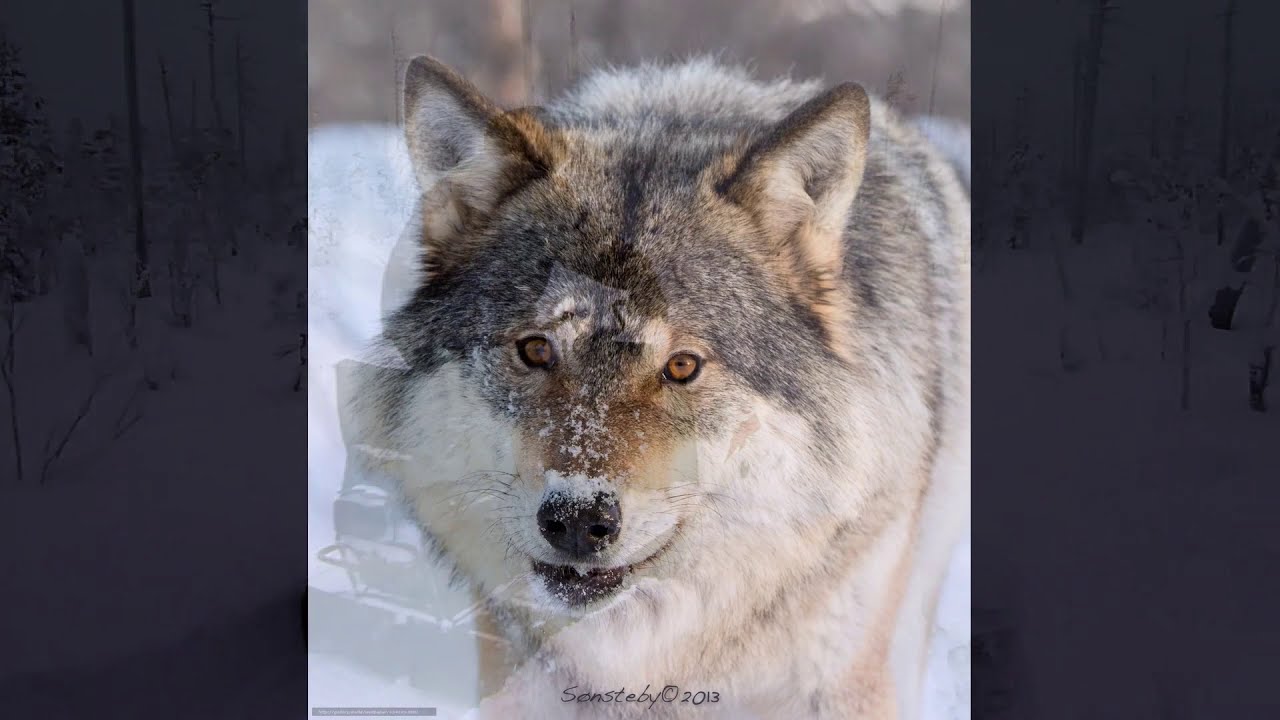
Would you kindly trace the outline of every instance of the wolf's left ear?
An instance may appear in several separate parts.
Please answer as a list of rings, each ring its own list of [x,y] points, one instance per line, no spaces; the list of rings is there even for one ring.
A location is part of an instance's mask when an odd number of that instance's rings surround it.
[[[423,55],[411,60],[405,74],[405,134],[415,174],[425,195],[423,199],[424,242],[427,246],[428,275],[462,259],[468,251],[466,230],[484,219],[502,196],[549,172],[560,157],[562,146],[555,134],[546,128],[531,109],[504,111],[444,63]]]
[[[849,211],[862,180],[870,137],[870,104],[866,92],[858,84],[848,83],[834,87],[800,106],[749,147],[731,174],[718,186],[722,195],[752,213],[772,244],[770,255],[789,261],[802,292],[822,295],[839,275],[842,262],[842,238]]]

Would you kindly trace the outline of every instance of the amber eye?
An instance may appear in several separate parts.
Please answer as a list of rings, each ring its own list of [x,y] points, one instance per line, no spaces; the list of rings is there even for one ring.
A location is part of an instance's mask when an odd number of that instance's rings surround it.
[[[690,353],[677,353],[669,358],[664,369],[663,375],[668,380],[679,383],[686,383],[694,379],[700,370],[701,360],[697,356]]]
[[[516,344],[521,359],[527,366],[535,368],[550,368],[555,363],[555,356],[551,343],[547,338],[539,336],[532,336],[521,340]]]

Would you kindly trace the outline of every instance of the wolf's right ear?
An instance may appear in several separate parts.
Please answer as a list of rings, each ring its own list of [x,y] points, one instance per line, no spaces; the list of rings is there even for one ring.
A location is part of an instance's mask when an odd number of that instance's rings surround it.
[[[853,83],[845,83],[816,96],[796,109],[753,143],[740,160],[735,171],[721,183],[720,189],[727,197],[756,214],[767,233],[780,242],[793,235],[799,226],[807,224],[837,246],[853,200],[861,183],[870,139],[870,102],[863,88]],[[802,248],[802,254],[827,255],[818,248]]]
[[[405,134],[415,174],[423,193],[422,218],[428,277],[465,257],[468,251],[465,232],[487,217],[499,199],[532,180],[550,172],[563,154],[561,140],[537,119],[535,110],[523,109],[505,112],[452,69],[432,58],[420,55],[409,62],[405,77]]]
[[[870,100],[861,85],[845,83],[814,97],[791,112],[747,148],[728,177],[717,183],[721,195],[753,215],[764,234],[763,257],[779,268],[798,298],[812,307],[834,338],[843,326],[839,286],[843,263],[843,237],[852,204],[863,180],[871,129]]]

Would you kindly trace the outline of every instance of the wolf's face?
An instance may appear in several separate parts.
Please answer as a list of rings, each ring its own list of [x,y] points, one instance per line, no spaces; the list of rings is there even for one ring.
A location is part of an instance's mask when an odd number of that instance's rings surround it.
[[[438,540],[464,514],[486,527],[485,542],[516,572],[531,572],[535,591],[548,605],[576,611],[614,594],[631,577],[677,572],[680,539],[720,502],[739,500],[750,473],[786,473],[800,455],[822,454],[831,439],[817,431],[850,372],[840,344],[846,311],[833,287],[840,263],[840,234],[864,163],[868,116],[866,94],[845,85],[808,103],[761,138],[682,126],[672,134],[618,127],[576,127],[530,111],[501,112],[452,72],[432,61],[415,61],[407,80],[408,140],[423,187],[424,280],[409,303],[389,320],[386,335],[409,365],[409,382],[396,402],[402,449],[414,455],[424,488],[417,503]],[[477,548],[450,547],[454,555],[483,556]]]

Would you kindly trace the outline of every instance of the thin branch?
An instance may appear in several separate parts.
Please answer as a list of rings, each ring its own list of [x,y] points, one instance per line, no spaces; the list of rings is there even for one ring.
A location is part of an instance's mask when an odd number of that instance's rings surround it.
[[[106,374],[99,374],[95,379],[90,391],[79,407],[75,416],[66,429],[56,447],[52,447],[52,454],[50,450],[56,433],[51,432],[45,444],[43,460],[40,475],[40,483],[44,485],[50,469],[61,457],[71,438],[84,419],[90,414],[95,399],[105,383]]]
[[[136,401],[141,391],[141,386],[136,386],[128,401],[126,403],[124,409],[118,417],[113,428],[112,439],[117,441],[124,436],[142,417],[141,413],[136,410]]]
[[[141,393],[142,383],[137,383],[112,425],[111,442],[118,441],[134,427],[142,417],[141,413],[137,411],[137,400]],[[76,455],[74,459],[80,459],[99,451],[109,443],[104,443],[97,447]]]

